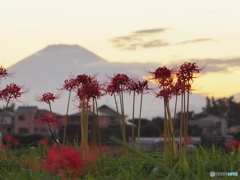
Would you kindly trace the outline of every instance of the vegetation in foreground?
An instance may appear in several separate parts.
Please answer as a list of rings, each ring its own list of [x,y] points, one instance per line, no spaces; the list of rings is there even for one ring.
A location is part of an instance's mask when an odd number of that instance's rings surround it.
[[[2,149],[0,152],[1,157],[0,166],[0,179],[14,180],[17,179],[33,179],[37,180],[60,179],[123,179],[183,179],[217,179],[221,177],[210,177],[210,172],[240,172],[240,155],[239,151],[226,152],[213,146],[209,149],[205,149],[201,146],[195,151],[187,153],[187,163],[188,165],[186,169],[179,168],[178,164],[179,160],[175,159],[172,166],[167,166],[164,162],[164,156],[162,152],[150,153],[144,153],[120,143],[128,150],[127,157],[121,149],[110,149],[106,147],[103,147],[101,157],[99,154],[99,149],[92,150],[86,158],[81,157],[77,147],[77,145],[74,149],[69,147],[61,147],[61,153],[58,154],[57,146],[51,147],[40,143],[37,147],[33,148],[13,150],[9,149]],[[240,177],[231,177],[223,176],[222,179],[237,179]],[[120,142],[113,138],[118,144]]]

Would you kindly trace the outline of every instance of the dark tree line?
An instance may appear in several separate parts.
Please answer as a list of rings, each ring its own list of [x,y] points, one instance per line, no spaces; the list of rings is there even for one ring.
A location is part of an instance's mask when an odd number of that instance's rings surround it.
[[[203,113],[206,115],[214,115],[225,118],[228,120],[228,124],[229,126],[236,125],[240,125],[240,103],[235,101],[233,96],[232,96],[228,98],[223,98],[215,99],[213,96],[212,98],[206,97],[206,107],[203,108]]]
[[[209,115],[213,115],[221,117],[227,119],[229,127],[235,125],[240,125],[240,102],[235,101],[233,96],[232,96],[228,98],[223,98],[215,99],[214,97],[208,98],[210,97],[206,97],[206,104],[203,108],[201,113],[196,114],[192,111],[190,111],[188,115],[189,119],[196,119],[204,117]],[[144,137],[160,137],[163,132],[163,121],[164,121],[163,117],[154,117],[156,118],[152,118],[152,120],[144,119],[141,120],[141,136]],[[177,130],[175,132],[177,136],[178,134],[178,130],[180,123],[181,116],[181,112],[178,112],[175,119],[174,124],[175,129]],[[196,127],[189,129],[189,135],[199,135],[201,131],[202,130],[197,127]],[[138,119],[135,119],[134,122],[138,122]]]

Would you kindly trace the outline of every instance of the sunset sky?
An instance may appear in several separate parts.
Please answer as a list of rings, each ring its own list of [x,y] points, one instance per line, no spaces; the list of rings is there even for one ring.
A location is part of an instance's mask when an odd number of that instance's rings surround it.
[[[154,62],[168,65],[193,60],[200,62],[201,66],[206,66],[203,75],[195,82],[196,92],[217,97],[229,96],[240,92],[240,48],[240,0],[234,0],[129,0],[25,0],[11,0],[0,2],[0,62],[4,67],[8,67],[42,49],[49,45],[56,44],[76,44],[93,52],[109,62],[140,62],[144,63],[149,62]]]

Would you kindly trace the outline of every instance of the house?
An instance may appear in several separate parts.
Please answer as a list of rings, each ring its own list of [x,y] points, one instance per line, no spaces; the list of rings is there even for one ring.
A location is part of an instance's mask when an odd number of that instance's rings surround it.
[[[63,134],[64,125],[67,121],[66,132],[67,134],[73,136],[79,133],[80,129],[81,121],[81,112],[79,112],[72,114],[68,115],[68,118],[66,122],[66,116],[63,116],[62,119],[62,124],[60,126],[60,135],[61,133]],[[102,113],[98,113],[98,117],[99,124],[101,128],[103,127],[107,127],[108,125],[108,115]],[[88,113],[88,125],[90,130],[93,124],[93,118],[96,117],[97,117],[97,116],[96,112],[95,115],[92,111],[88,110],[87,115]]]
[[[99,110],[99,111],[94,113],[90,110],[89,109],[87,113],[88,115],[88,122],[89,132],[93,131],[92,130],[93,125],[93,121],[94,117],[98,120],[100,128],[105,128],[115,124],[113,123],[109,123],[111,122],[110,119],[113,118],[113,114],[112,116],[104,113]],[[79,112],[72,114],[68,115],[66,130],[66,133],[71,136],[75,136],[80,132],[81,122],[81,112]],[[63,133],[64,125],[66,122],[66,118],[64,115],[62,118],[62,122],[63,122],[60,128],[60,133],[64,134]]]
[[[13,133],[23,135],[28,135],[39,134],[45,136],[51,135],[50,134],[50,133],[47,125],[45,124],[37,123],[36,120],[40,118],[44,113],[48,113],[50,111],[46,110],[40,109],[39,110],[37,106],[19,106],[15,111],[13,115],[13,120],[14,124]],[[119,118],[120,114],[119,114],[113,109],[106,105],[102,105],[98,110],[98,118],[100,127],[103,128],[114,126],[119,126]],[[80,129],[80,126],[81,112],[77,112],[79,113],[75,113],[68,116],[67,125],[67,133],[74,134],[79,133]],[[66,121],[66,116],[64,116],[54,113],[55,114],[58,121],[57,126],[57,128],[59,132],[59,134],[63,133],[64,125]],[[93,116],[97,117],[97,112],[93,113],[93,112],[89,110],[88,115],[89,127],[92,127],[93,121]],[[93,129],[89,128],[90,132]]]
[[[37,122],[34,122],[36,113],[37,113],[38,108],[35,106],[19,106],[14,113],[14,133],[16,134],[27,135],[34,134],[35,130],[35,123]]]
[[[121,114],[117,112],[117,111],[110,107],[106,105],[103,105],[98,108],[99,112],[103,113],[108,115],[108,126],[114,126],[119,125],[119,117],[121,117]],[[128,116],[125,116],[125,122],[127,122],[127,121],[126,117]]]
[[[94,116],[98,121],[101,129],[102,128],[111,128],[115,126],[119,127],[119,114],[113,109],[106,105],[104,105],[98,108],[98,112],[93,113],[94,112],[90,110],[89,109],[87,113],[88,115],[88,128],[90,135],[93,130],[93,122]],[[81,126],[81,112],[79,112],[72,114],[68,115],[67,123],[66,128],[66,133],[68,138],[70,139],[74,137],[79,136],[81,131],[80,132]],[[63,116],[62,119],[62,124],[59,130],[59,134],[62,135],[64,134],[64,125],[66,122],[66,116]],[[97,117],[97,113],[98,113],[98,117]]]
[[[41,135],[46,136],[50,135],[49,129],[47,125],[45,124],[37,123],[36,120],[41,117],[42,114],[49,112],[50,111],[38,109],[38,107],[36,106],[19,106],[14,113],[14,132],[15,134],[26,135],[40,134]],[[55,114],[58,121],[62,120],[61,119],[61,116]]]
[[[202,129],[202,134],[204,134],[206,136],[216,135],[220,135],[224,137],[226,137],[228,132],[228,124],[226,119],[224,118],[212,115],[211,115],[209,116],[208,116],[194,120],[189,120],[188,124],[190,128],[194,126],[196,126]]]

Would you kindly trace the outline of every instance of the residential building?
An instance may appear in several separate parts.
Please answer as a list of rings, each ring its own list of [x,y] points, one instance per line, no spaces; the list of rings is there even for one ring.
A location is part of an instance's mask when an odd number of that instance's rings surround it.
[[[19,106],[14,113],[14,132],[15,134],[28,135],[34,134],[35,130],[35,116],[37,112],[38,109],[37,106]]]
[[[100,127],[101,128],[110,128],[114,126],[119,126],[119,114],[113,109],[106,105],[104,105],[99,107],[98,112],[93,113],[90,109],[88,112],[88,123],[89,133],[91,133],[93,129],[93,119],[95,116],[96,120],[98,120]],[[79,136],[81,125],[81,112],[76,112],[78,113],[71,114],[68,116],[66,129],[67,137],[74,137]],[[60,133],[58,134],[63,135],[64,127],[64,125],[66,121],[66,117],[64,116],[63,115],[62,122],[63,122],[62,125],[59,130]],[[98,113],[98,118],[97,116]]]
[[[81,122],[81,112],[76,112],[78,113],[71,114],[68,116],[67,123],[66,132],[68,135],[69,136],[75,136],[80,132]],[[89,131],[90,133],[92,131],[93,123],[94,116],[99,123],[100,128],[104,128],[109,127],[109,115],[107,114],[105,114],[99,111],[97,117],[97,112],[95,112],[95,114],[91,111],[90,110],[87,112],[88,116],[88,123]],[[66,122],[66,117],[63,117],[62,120],[62,125],[60,128],[61,135],[63,133],[64,125]]]
[[[99,112],[103,113],[108,115],[108,126],[114,126],[119,125],[119,117],[121,117],[121,114],[117,112],[117,111],[110,107],[106,105],[103,105],[98,108]],[[126,118],[128,117],[126,115],[125,117],[125,122],[127,122]]]
[[[26,135],[40,134],[44,136],[46,136],[50,135],[49,129],[47,125],[45,124],[39,123],[35,121],[40,118],[42,114],[49,112],[50,111],[38,109],[38,107],[36,106],[19,106],[14,113],[14,132],[15,134]],[[61,116],[60,115],[56,115],[58,122],[62,121],[61,120]]]
[[[206,136],[219,135],[226,137],[228,132],[228,124],[226,119],[224,118],[212,115],[208,116],[194,120],[189,120],[188,125],[189,123],[189,128],[196,126],[202,129],[202,134]]]
[[[13,122],[14,126],[13,129],[13,133],[23,135],[29,135],[38,134],[46,136],[50,135],[49,129],[47,125],[45,124],[37,123],[36,120],[40,118],[44,113],[48,113],[50,111],[46,110],[40,109],[39,110],[37,106],[19,106],[15,111],[13,115]],[[97,117],[97,113],[98,113],[98,118],[99,124],[101,128],[105,128],[113,126],[118,126],[119,124],[119,120],[120,114],[119,114],[113,109],[106,105],[104,105],[99,108],[97,112],[93,113],[93,112],[89,110],[88,112],[89,130],[93,130],[89,127],[92,127],[94,117]],[[74,134],[79,133],[80,129],[80,124],[81,114],[82,113],[78,112],[77,113],[71,114],[68,116],[67,125],[67,133]],[[57,120],[57,129],[59,130],[59,134],[63,133],[64,125],[66,121],[66,117],[55,113]]]

